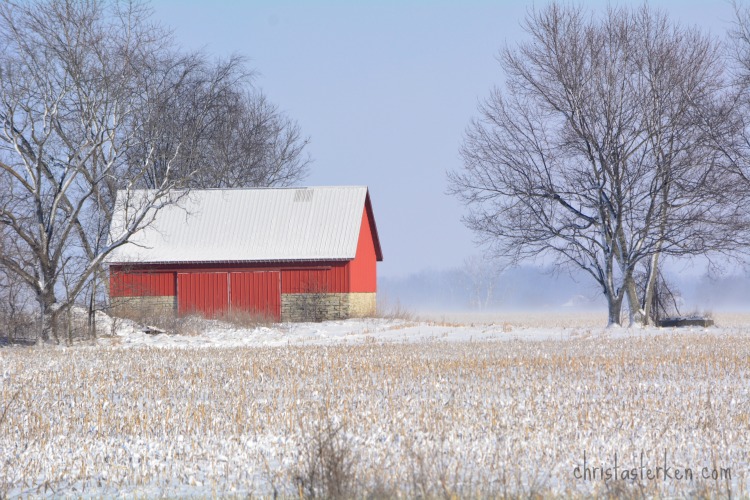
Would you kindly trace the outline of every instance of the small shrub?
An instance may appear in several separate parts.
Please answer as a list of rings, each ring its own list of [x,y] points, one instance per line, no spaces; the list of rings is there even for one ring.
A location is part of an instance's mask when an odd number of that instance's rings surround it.
[[[307,322],[316,322],[318,323],[330,318],[328,313],[329,305],[337,310],[341,309],[340,299],[337,300],[337,296],[327,293],[320,289],[313,288],[300,295],[299,302],[300,320]]]
[[[39,332],[39,325],[38,318],[31,314],[22,313],[6,314],[0,307],[0,324],[3,325],[3,330],[0,334],[0,346],[6,343],[15,344],[28,344],[36,342]]]
[[[345,434],[342,425],[334,423],[330,418],[326,417],[322,425],[314,429],[313,433],[309,440],[303,444],[300,455],[301,461],[294,475],[294,482],[301,497],[335,499],[350,498],[355,496],[355,467],[357,459]]]

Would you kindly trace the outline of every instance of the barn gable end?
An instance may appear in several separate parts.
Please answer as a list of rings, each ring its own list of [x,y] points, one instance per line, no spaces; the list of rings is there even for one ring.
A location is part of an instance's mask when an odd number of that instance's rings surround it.
[[[156,313],[201,314],[210,318],[241,311],[281,321],[323,320],[372,315],[375,311],[376,287],[376,264],[382,257],[369,195],[366,187],[333,187],[328,188],[192,191],[187,206],[166,208],[155,217],[154,226],[143,232],[136,241],[117,250],[110,258],[110,297],[114,310],[123,315],[128,309]],[[206,220],[217,225],[216,212],[229,219],[222,222],[224,229],[230,233],[225,239],[215,227],[210,238],[200,232],[206,228]],[[195,240],[195,246],[169,251],[177,244],[188,245]],[[278,258],[268,250],[278,248]],[[223,243],[237,250],[230,252]],[[308,204],[301,211],[300,204]]]

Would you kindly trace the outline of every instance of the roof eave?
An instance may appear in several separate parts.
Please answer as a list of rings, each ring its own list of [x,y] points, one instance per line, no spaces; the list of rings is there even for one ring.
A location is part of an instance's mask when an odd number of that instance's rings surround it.
[[[378,233],[377,227],[374,216],[368,188],[366,191],[365,208],[368,213],[368,217],[370,221],[371,225],[373,240],[375,247],[376,255],[376,259],[379,263],[383,261],[383,256]]]
[[[194,260],[150,261],[118,261],[106,262],[107,265],[123,266],[134,265],[140,266],[147,265],[170,265],[193,264],[226,264],[230,265],[243,264],[287,263],[322,262],[347,262],[353,260],[353,258],[332,257],[320,257],[317,258],[281,259],[236,260]]]

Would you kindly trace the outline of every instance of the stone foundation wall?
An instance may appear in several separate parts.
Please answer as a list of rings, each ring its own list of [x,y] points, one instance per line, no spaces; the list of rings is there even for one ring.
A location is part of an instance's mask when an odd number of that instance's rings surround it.
[[[281,321],[286,322],[319,321],[344,319],[352,317],[362,317],[373,316],[376,311],[376,293],[299,293],[299,294],[281,294]],[[177,296],[147,296],[139,297],[132,297],[111,297],[111,306],[113,314],[119,316],[147,316],[170,315],[175,314],[177,310]]]
[[[176,296],[132,296],[128,297],[111,297],[111,308],[114,315],[121,316],[143,315],[144,316],[171,315],[175,314],[177,310],[177,303]]]
[[[375,313],[375,293],[301,293],[297,294],[281,294],[281,318],[282,322],[319,321],[345,319],[351,317],[361,317],[370,316]]]

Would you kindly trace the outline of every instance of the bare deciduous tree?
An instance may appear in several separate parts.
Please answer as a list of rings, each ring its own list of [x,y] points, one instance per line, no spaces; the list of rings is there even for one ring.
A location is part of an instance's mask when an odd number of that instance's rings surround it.
[[[579,8],[555,4],[530,13],[524,26],[531,40],[501,53],[500,61],[507,77],[505,88],[495,90],[480,108],[481,117],[470,126],[462,150],[464,169],[450,174],[451,190],[471,208],[465,223],[488,242],[496,253],[515,261],[538,258],[554,260],[557,265],[581,268],[599,284],[608,301],[608,324],[620,324],[622,301],[628,297],[632,321],[646,321],[660,261],[665,256],[733,254],[744,244],[749,198],[713,141],[719,133],[733,134],[736,120],[723,77],[724,63],[719,45],[695,28],[683,28],[645,6],[638,9],[610,8],[598,19]],[[648,272],[641,297],[633,276],[639,266]]]
[[[481,255],[473,255],[464,259],[462,269],[462,273],[466,276],[469,296],[469,303],[470,307],[482,310],[490,307],[496,299],[495,292],[499,279],[504,267],[500,262],[487,258]]]
[[[175,63],[159,62],[153,72],[160,73],[163,80],[171,83],[172,91],[163,93],[157,105],[157,110],[141,130],[145,135],[143,144],[156,144],[155,159],[152,170],[143,180],[142,187],[151,188],[162,183],[169,163],[171,170],[170,175],[186,188],[220,188],[288,186],[305,178],[310,160],[304,151],[309,139],[302,137],[298,124],[285,116],[258,91],[249,90],[250,73],[245,69],[243,59],[238,56],[212,66],[199,54]],[[138,164],[150,151],[133,151],[132,160]]]
[[[289,185],[304,177],[309,161],[303,149],[307,143],[296,126],[258,92],[250,92],[250,75],[239,56],[213,64],[201,54],[177,52],[168,33],[149,22],[150,10],[136,1],[82,2],[70,0],[0,3],[0,236],[4,245],[0,267],[22,280],[35,293],[41,317],[40,339],[57,338],[58,320],[86,293],[91,318],[104,275],[101,264],[109,253],[150,222],[162,205],[175,202],[174,187],[228,187]],[[111,226],[116,201],[127,204],[126,218]],[[136,198],[130,195],[143,186],[149,188]]]
[[[0,265],[20,278],[35,293],[41,315],[41,340],[57,337],[57,323],[112,249],[122,244],[148,221],[160,206],[171,201],[169,193],[173,183],[169,175],[133,205],[124,224],[106,240],[117,187],[127,193],[153,168],[155,146],[140,142],[139,127],[154,111],[155,96],[167,89],[163,83],[152,77],[153,58],[166,53],[170,39],[159,29],[146,23],[148,12],[138,4],[86,2],[55,0],[48,2],[0,3],[0,202],[0,234],[8,249],[0,254]],[[127,153],[137,147],[149,152],[136,164],[126,162]],[[63,269],[68,271],[67,294],[60,292]]]
[[[733,27],[729,31],[730,66],[730,72],[733,76],[733,82],[734,97],[730,104],[736,111],[733,124],[736,134],[726,134],[726,127],[718,129],[715,135],[715,141],[725,158],[736,172],[737,176],[745,186],[750,185],[750,7],[733,1],[736,18]]]
[[[239,92],[236,97],[236,101],[227,111],[218,125],[215,134],[207,138],[206,160],[210,160],[210,168],[200,169],[190,182],[192,187],[219,187],[224,188],[245,187],[290,186],[306,177],[310,157],[303,151],[309,140],[302,136],[299,126],[285,115],[260,92]]]

